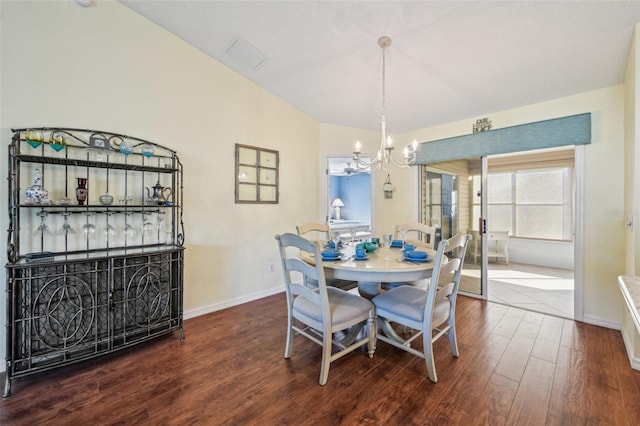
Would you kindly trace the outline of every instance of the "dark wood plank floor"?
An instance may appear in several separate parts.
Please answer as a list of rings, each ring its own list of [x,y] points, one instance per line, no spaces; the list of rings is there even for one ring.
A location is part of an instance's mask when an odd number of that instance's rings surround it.
[[[11,398],[0,401],[0,425],[64,424],[68,425],[133,424],[275,425],[292,424],[345,425],[374,424],[397,425],[451,424],[518,425],[636,425],[640,424],[640,372],[630,369],[620,332],[461,296],[458,306],[460,358],[452,358],[446,339],[437,342],[435,350],[439,381],[436,385],[427,380],[425,361],[380,342],[372,360],[363,352],[352,353],[332,364],[327,385],[319,386],[320,347],[303,338],[296,339],[292,360],[283,359],[286,317],[284,295],[281,294],[185,321],[186,341],[180,342],[178,333],[103,359],[15,381]]]

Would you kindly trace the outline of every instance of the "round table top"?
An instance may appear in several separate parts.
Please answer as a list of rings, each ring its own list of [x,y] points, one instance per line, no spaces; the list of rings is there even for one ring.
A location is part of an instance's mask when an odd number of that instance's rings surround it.
[[[402,248],[389,248],[389,259],[385,259],[386,249],[381,247],[372,253],[367,253],[368,257],[366,260],[356,260],[353,255],[354,251],[353,247],[348,246],[341,250],[341,259],[336,261],[322,261],[326,277],[340,279],[356,281],[389,282],[414,281],[429,277],[434,265],[436,250],[420,248],[420,250],[426,251],[430,256],[428,262],[413,262],[404,260]],[[309,253],[301,252],[301,258],[311,264],[315,264],[314,256]],[[445,256],[442,263],[449,261]]]

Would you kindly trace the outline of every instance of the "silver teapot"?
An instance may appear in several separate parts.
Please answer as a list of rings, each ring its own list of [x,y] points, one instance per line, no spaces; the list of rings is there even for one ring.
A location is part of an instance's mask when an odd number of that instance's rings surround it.
[[[145,188],[147,196],[147,199],[153,202],[158,205],[163,205],[168,201],[168,197],[172,196],[172,189],[169,187],[162,187],[159,181],[152,188],[152,194],[149,187]]]

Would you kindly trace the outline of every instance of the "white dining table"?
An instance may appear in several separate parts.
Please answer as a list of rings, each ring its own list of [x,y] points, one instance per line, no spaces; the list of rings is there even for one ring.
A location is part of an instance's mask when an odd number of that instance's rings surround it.
[[[369,299],[379,294],[383,283],[392,282],[410,282],[430,278],[433,267],[436,251],[428,248],[419,248],[428,253],[430,259],[426,262],[413,262],[404,260],[402,248],[389,248],[389,259],[385,259],[386,249],[382,247],[371,253],[367,253],[368,257],[366,260],[355,260],[354,255],[354,250],[352,246],[348,245],[341,250],[341,259],[334,261],[322,261],[326,278],[332,278],[357,282],[360,295]],[[301,258],[314,265],[315,260],[312,254],[302,253]],[[448,262],[447,258],[443,256],[443,263]]]

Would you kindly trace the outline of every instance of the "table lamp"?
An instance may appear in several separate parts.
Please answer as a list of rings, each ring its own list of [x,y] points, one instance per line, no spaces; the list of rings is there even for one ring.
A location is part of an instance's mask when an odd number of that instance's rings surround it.
[[[340,207],[343,207],[344,205],[343,201],[339,198],[337,198],[332,202],[331,206],[335,208],[335,218],[336,220],[340,220],[341,219],[340,214]]]

